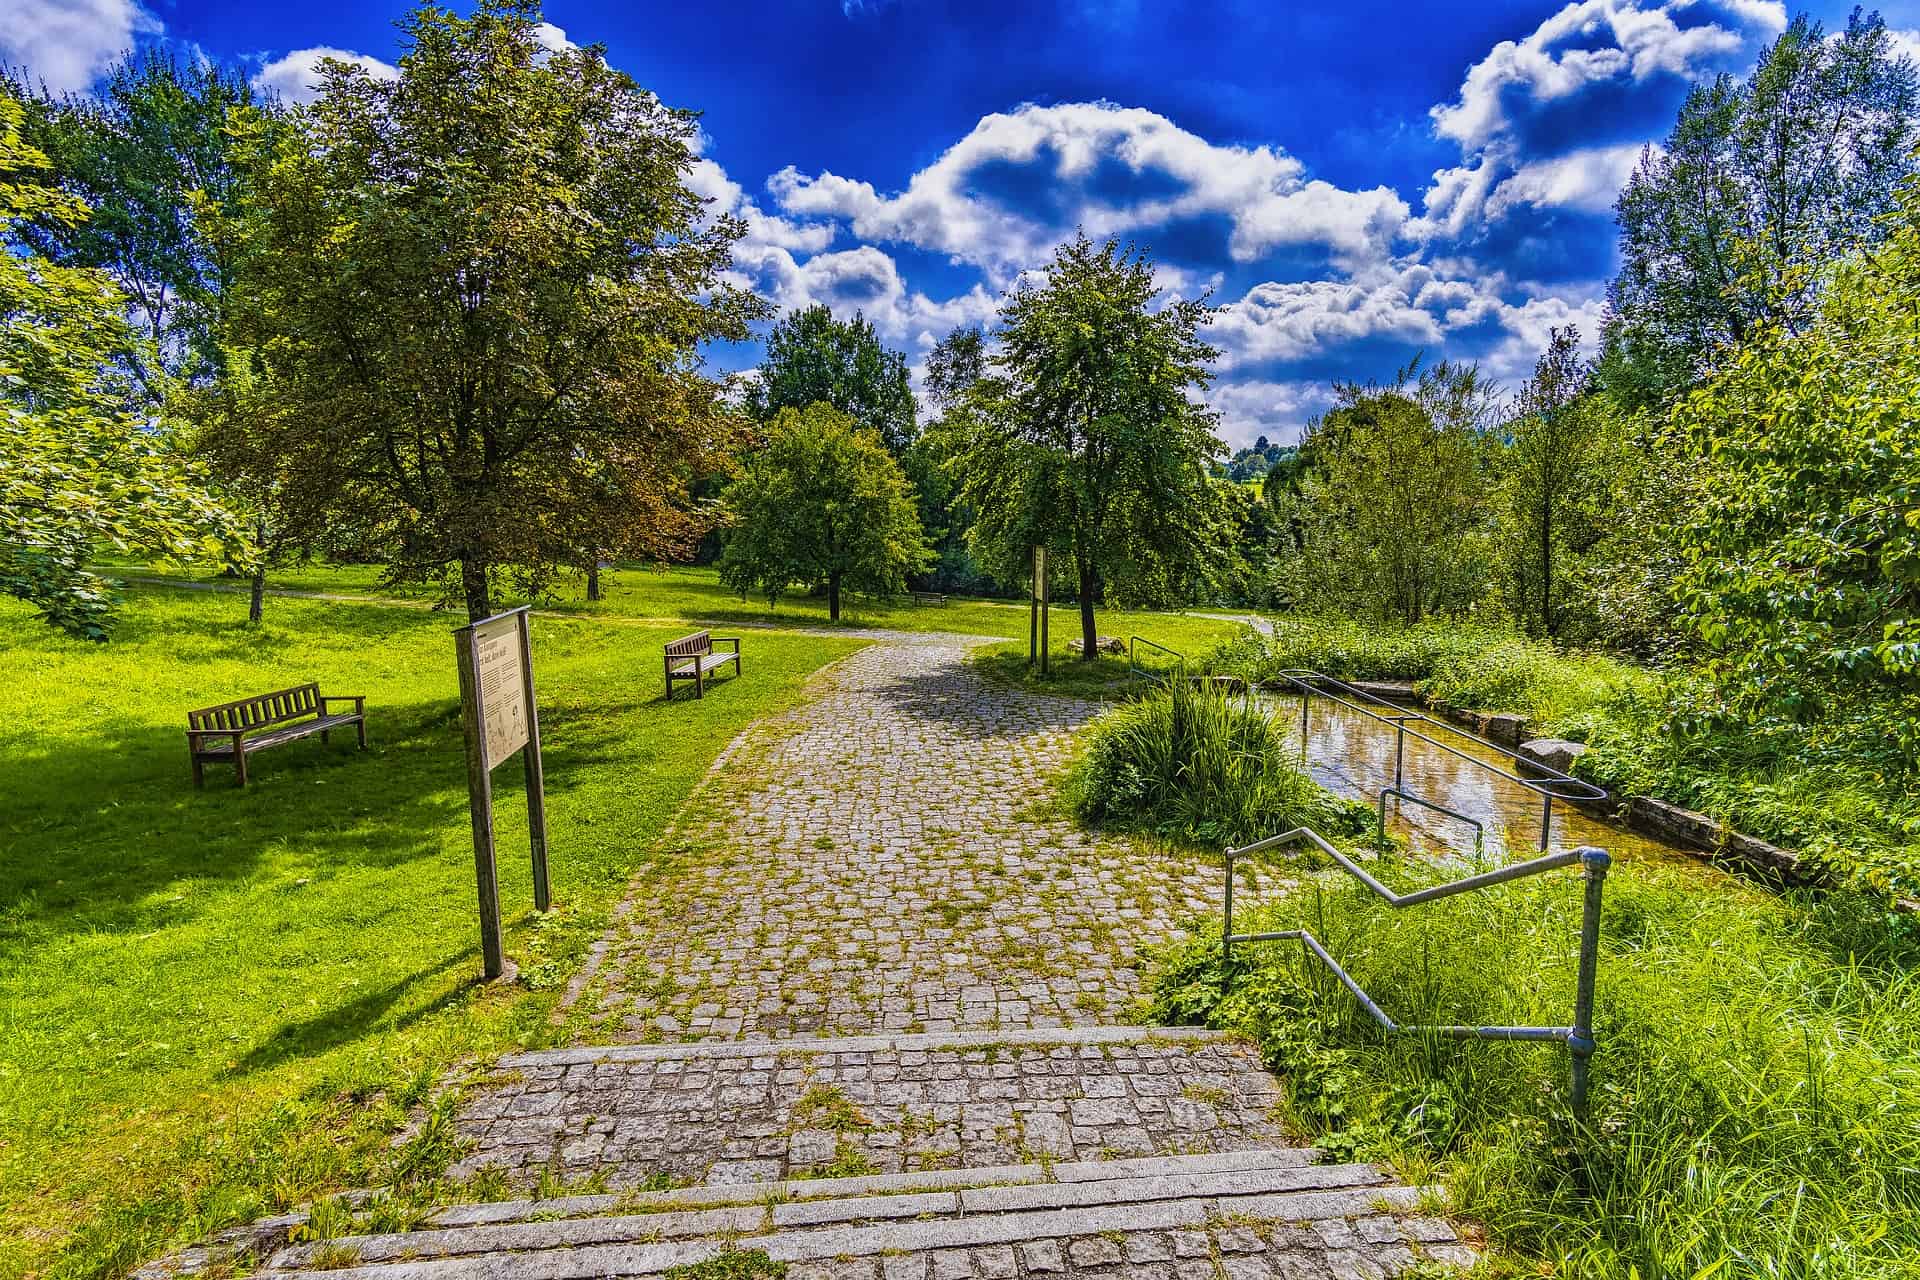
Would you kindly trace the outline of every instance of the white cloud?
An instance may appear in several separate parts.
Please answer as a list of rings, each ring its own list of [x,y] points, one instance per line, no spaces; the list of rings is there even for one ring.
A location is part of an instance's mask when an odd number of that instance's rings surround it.
[[[982,268],[998,282],[1040,261],[1076,225],[1097,236],[1137,237],[1151,244],[1151,230],[1179,220],[1219,215],[1229,225],[1228,250],[1234,261],[1250,262],[1281,246],[1320,246],[1336,261],[1357,262],[1384,256],[1410,210],[1390,187],[1351,192],[1306,176],[1298,159],[1271,147],[1217,146],[1150,111],[1099,102],[1023,107],[987,116],[896,194],[884,197],[870,183],[830,173],[808,176],[789,166],[767,184],[780,208],[790,213],[844,219],[862,240],[904,242]],[[1017,209],[981,190],[983,174],[1016,173],[1031,168],[1036,209]]]
[[[1920,66],[1920,29],[1910,30],[1888,28],[1893,53],[1896,57],[1903,56],[1913,60],[1916,64]]]
[[[569,39],[563,29],[551,23],[543,21],[535,25],[534,31],[535,37],[541,46],[550,53],[565,52],[579,47]]]
[[[1458,237],[1523,205],[1605,212],[1638,158],[1639,144],[1593,145],[1546,157],[1528,153],[1521,113],[1568,100],[1598,85],[1634,86],[1658,76],[1699,77],[1754,49],[1759,38],[1781,31],[1786,21],[1784,6],[1772,0],[1723,0],[1713,8],[1717,19],[1684,26],[1676,19],[1686,10],[1699,10],[1701,0],[1574,0],[1521,40],[1502,41],[1467,71],[1456,99],[1430,110],[1435,134],[1460,144],[1462,164],[1437,171],[1424,198],[1423,214],[1405,228],[1411,238]]]
[[[329,59],[361,67],[377,79],[396,79],[400,73],[394,66],[372,56],[325,46],[317,46],[292,52],[266,63],[251,81],[256,89],[276,93],[288,102],[299,104],[310,103],[318,97],[323,81],[321,64]]]
[[[7,0],[0,28],[0,61],[25,67],[28,78],[57,94],[88,91],[94,80],[133,45],[135,35],[161,33],[163,24],[134,0]]]
[[[1574,0],[1543,22],[1523,40],[1501,42],[1468,70],[1456,101],[1432,109],[1435,132],[1474,152],[1511,129],[1505,97],[1516,89],[1533,102],[1554,101],[1603,81],[1641,81],[1661,72],[1688,78],[1744,48],[1751,32],[1709,22],[1683,28],[1674,16],[1695,6],[1697,0],[1670,0],[1644,7],[1636,0]],[[1786,25],[1785,5],[1761,0],[1737,0],[1726,7],[1741,27],[1776,33]]]
[[[923,351],[955,327],[990,324],[997,310],[997,299],[977,283],[967,292],[942,301],[908,288],[891,256],[869,244],[839,252],[817,253],[801,262],[786,248],[743,240],[735,249],[735,283],[760,290],[782,313],[822,303],[844,318],[859,310],[887,340]]]
[[[1629,143],[1614,146],[1586,148],[1559,157],[1523,165],[1499,183],[1486,200],[1486,216],[1500,218],[1511,206],[1524,205],[1565,208],[1590,213],[1607,213],[1648,147],[1643,144]]]
[[[1271,443],[1288,444],[1298,443],[1309,420],[1325,411],[1332,402],[1330,389],[1325,382],[1248,380],[1216,383],[1205,397],[1208,404],[1219,416],[1218,433],[1232,449],[1248,447],[1259,437],[1265,435]]]

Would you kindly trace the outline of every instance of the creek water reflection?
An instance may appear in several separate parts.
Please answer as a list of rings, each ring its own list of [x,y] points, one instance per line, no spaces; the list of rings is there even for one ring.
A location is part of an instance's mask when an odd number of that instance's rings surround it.
[[[1406,792],[1484,823],[1483,856],[1492,863],[1513,861],[1538,854],[1543,796],[1509,777],[1515,768],[1511,758],[1445,726],[1426,723],[1414,727],[1471,760],[1407,734],[1401,773]],[[1309,699],[1304,766],[1316,782],[1339,795],[1375,805],[1382,790],[1394,783],[1397,733],[1393,725],[1319,696]],[[1618,857],[1639,854],[1670,856],[1679,852],[1595,818],[1564,802],[1553,803],[1549,850],[1595,845]],[[1390,829],[1406,837],[1416,850],[1472,856],[1476,852],[1474,827],[1458,819],[1389,797],[1387,812]],[[1297,745],[1301,727],[1300,698],[1283,694],[1262,696],[1261,701]]]

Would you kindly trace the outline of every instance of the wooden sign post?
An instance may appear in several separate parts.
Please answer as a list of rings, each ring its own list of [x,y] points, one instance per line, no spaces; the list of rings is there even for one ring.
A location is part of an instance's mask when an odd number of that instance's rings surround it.
[[[1030,667],[1037,659],[1042,676],[1049,673],[1048,607],[1049,603],[1045,546],[1036,545],[1033,549],[1033,578],[1030,593]]]
[[[487,618],[455,632],[468,762],[471,819],[474,841],[484,973],[491,980],[506,972],[502,946],[493,821],[491,776],[493,768],[518,751],[525,769],[535,906],[542,913],[550,908],[541,744],[532,670],[528,609],[524,607]]]

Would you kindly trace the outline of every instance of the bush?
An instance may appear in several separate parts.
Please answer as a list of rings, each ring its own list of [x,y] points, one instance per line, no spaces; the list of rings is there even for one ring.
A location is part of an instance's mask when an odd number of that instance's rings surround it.
[[[1170,949],[1156,983],[1155,1012],[1162,1022],[1202,1022],[1252,1035],[1285,1080],[1287,1117],[1331,1154],[1393,1160],[1411,1180],[1441,1176],[1457,1210],[1483,1223],[1501,1249],[1526,1256],[1527,1274],[1592,1277],[1893,1277],[1920,1274],[1920,949],[1860,898],[1778,899],[1681,864],[1617,863],[1607,888],[1589,1119],[1582,1125],[1566,1110],[1567,1054],[1559,1048],[1384,1035],[1295,943],[1238,947],[1229,990],[1216,933]],[[1409,1023],[1564,1025],[1569,1016],[1580,891],[1572,874],[1539,878],[1395,914],[1350,882],[1299,889],[1278,905],[1250,912],[1249,929],[1310,928],[1393,1016]]]
[[[1367,810],[1331,796],[1293,765],[1284,733],[1264,711],[1215,687],[1175,679],[1167,688],[1106,715],[1092,729],[1088,749],[1067,778],[1066,793],[1069,806],[1081,821],[1150,831],[1188,843],[1214,846],[1242,844],[1298,826],[1313,826],[1324,834],[1358,831],[1367,823]]]

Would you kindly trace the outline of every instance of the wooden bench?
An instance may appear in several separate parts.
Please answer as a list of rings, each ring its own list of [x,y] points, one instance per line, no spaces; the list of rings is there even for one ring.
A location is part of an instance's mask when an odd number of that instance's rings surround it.
[[[248,783],[248,755],[316,733],[326,742],[332,729],[354,725],[361,750],[366,748],[364,696],[322,696],[315,682],[189,712],[187,729],[194,784],[204,786],[203,765],[210,762],[234,765],[239,786]],[[332,703],[353,703],[352,712],[328,712]]]
[[[693,681],[697,697],[704,697],[704,684],[708,675],[728,663],[733,664],[737,678],[741,673],[740,639],[736,637],[712,637],[709,632],[703,630],[664,645],[664,665],[667,697],[671,697],[675,681]],[[716,654],[713,650],[714,643],[732,644],[732,652]]]
[[[943,593],[924,591],[913,591],[908,593],[915,605],[932,605],[947,606],[949,602],[948,594]]]

